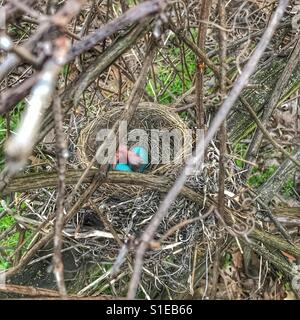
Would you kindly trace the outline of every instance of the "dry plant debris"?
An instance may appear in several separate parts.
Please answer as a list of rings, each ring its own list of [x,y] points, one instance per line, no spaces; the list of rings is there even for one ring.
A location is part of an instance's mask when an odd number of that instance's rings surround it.
[[[92,299],[140,298],[145,299],[298,299],[300,271],[300,176],[299,120],[300,86],[299,58],[300,47],[299,28],[295,1],[249,0],[245,1],[205,0],[201,1],[187,0],[179,1],[157,0],[135,1],[72,0],[58,1],[2,0],[0,5],[0,191],[2,198],[0,206],[0,279],[6,279],[6,285],[0,284],[0,298],[14,297]],[[146,170],[140,173],[136,166],[128,167],[130,172],[113,170],[113,165],[97,163],[98,155],[111,145],[111,137],[115,134],[123,139],[127,137],[118,125],[125,120],[131,135],[135,136],[142,130],[149,135],[142,141],[149,146]],[[150,135],[156,132],[193,132],[178,150],[175,139],[170,138],[171,159],[168,163],[154,162],[154,145]],[[100,130],[113,129],[100,143],[97,139]],[[158,150],[158,158],[162,160],[166,147]],[[194,152],[183,162],[177,161],[190,151]],[[121,143],[116,143],[115,150],[121,150]],[[195,129],[202,133],[199,140]]]

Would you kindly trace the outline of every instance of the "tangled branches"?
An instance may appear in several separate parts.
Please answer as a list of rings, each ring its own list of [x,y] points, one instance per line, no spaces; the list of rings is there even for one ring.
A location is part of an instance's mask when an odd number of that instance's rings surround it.
[[[274,108],[298,97],[299,81],[297,58],[299,54],[299,36],[291,30],[292,13],[286,0],[280,0],[276,7],[273,2],[249,1],[234,2],[216,1],[186,1],[148,0],[132,6],[123,1],[95,1],[67,0],[58,5],[36,1],[17,1],[7,0],[0,8],[0,45],[1,52],[0,79],[1,148],[0,192],[3,196],[0,214],[0,265],[5,262],[4,275],[16,282],[16,286],[1,287],[1,291],[28,295],[69,298],[106,294],[109,289],[113,296],[133,298],[140,294],[149,299],[183,297],[196,292],[202,286],[201,298],[217,296],[217,287],[224,276],[221,261],[227,246],[243,255],[246,276],[249,270],[245,252],[253,252],[289,277],[293,277],[292,264],[283,258],[281,252],[299,258],[300,250],[292,231],[288,230],[274,214],[271,202],[282,188],[284,181],[278,178],[299,166],[299,149],[284,146],[268,131]],[[118,128],[121,121],[127,121],[129,129],[160,132],[162,136],[169,130],[170,154],[176,152],[174,132],[192,131],[189,145],[182,146],[180,156],[163,165],[154,161],[154,143],[149,137],[144,140],[150,143],[145,171],[126,163],[127,172],[111,170],[117,167],[110,162],[97,164],[98,157],[109,149],[113,137],[118,136],[120,141],[128,136]],[[253,167],[258,168],[265,143],[286,158],[268,181],[263,182],[258,192],[249,183]],[[33,288],[29,280],[26,287],[18,287],[18,279],[24,270],[28,271],[52,257],[56,284],[46,289]],[[98,130],[112,129],[100,145],[96,140]],[[10,226],[1,230],[1,220],[9,216],[11,220]],[[18,240],[12,248],[7,247],[8,239],[17,234]],[[192,152],[184,162],[177,162],[189,147]],[[69,263],[76,281],[66,280]],[[248,150],[237,156],[235,149],[241,145]],[[261,218],[266,211],[269,221]],[[139,146],[136,140],[128,147]],[[157,153],[161,159],[163,150]]]

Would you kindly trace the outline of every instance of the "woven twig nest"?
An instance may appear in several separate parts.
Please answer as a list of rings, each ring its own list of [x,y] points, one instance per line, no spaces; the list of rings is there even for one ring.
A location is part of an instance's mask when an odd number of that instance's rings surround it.
[[[130,148],[135,142],[130,142],[130,135],[134,135],[135,130],[143,129],[148,135],[148,141],[144,141],[147,145],[150,158],[149,160],[151,163],[151,130],[158,130],[172,133],[172,130],[176,129],[179,134],[183,137],[186,135],[188,128],[185,123],[174,110],[169,107],[153,103],[140,103],[134,115],[127,128],[128,134],[128,147]],[[79,158],[83,166],[87,166],[95,155],[98,148],[101,143],[96,140],[98,132],[102,129],[111,129],[116,122],[120,119],[124,111],[125,105],[120,104],[112,109],[101,113],[82,130],[79,139],[78,144]],[[183,142],[180,146],[176,148],[176,153],[171,152],[170,162],[166,164],[153,165],[149,165],[147,172],[160,170],[158,171],[165,174],[169,172],[174,174],[174,170],[179,168],[178,163],[183,163],[183,155],[187,154],[187,150],[188,144]],[[159,153],[162,152],[161,142],[159,142]],[[171,150],[173,145],[171,139]]]
[[[151,297],[156,288],[168,287],[168,291],[181,292],[187,292],[190,271],[194,244],[202,242],[202,225],[201,222],[184,226],[164,242],[162,248],[147,254],[144,261],[145,268],[149,270],[149,274],[143,274],[142,282]],[[164,194],[158,190],[130,185],[122,185],[102,184],[93,196],[93,200],[105,213],[106,217],[118,234],[122,234],[125,238],[130,235],[136,237],[144,230],[151,218],[157,211]],[[169,107],[151,103],[141,103],[138,107],[130,124],[128,130],[143,129],[149,133],[151,129],[164,130],[171,132],[174,128],[184,135],[188,130],[187,126],[174,110]],[[110,110],[102,112],[81,131],[78,145],[81,164],[86,167],[94,156],[99,145],[96,141],[96,136],[100,129],[109,129],[119,120],[124,111],[124,105],[119,105]],[[183,218],[188,219],[198,217],[200,212],[205,212],[206,204],[202,206],[180,195],[174,202],[169,210],[169,214],[157,230],[157,234],[163,235],[172,227],[181,222]],[[156,165],[151,163],[145,172],[160,175],[176,176],[184,164],[182,160],[182,155],[187,154],[187,148],[192,146],[183,143],[170,163]],[[119,254],[119,248],[114,240],[98,239],[96,247],[91,240],[86,240],[85,246],[91,242],[91,246],[96,253],[97,261],[113,263]],[[188,182],[191,187],[203,190],[204,185],[209,185],[203,176],[195,176]],[[93,214],[87,214],[87,209],[82,209],[79,215],[83,221],[89,220]],[[122,290],[127,287],[125,283],[119,287],[120,294],[126,294]],[[181,157],[181,165],[178,165],[177,157]],[[213,221],[213,217],[209,217],[208,220]],[[77,222],[74,219],[74,229]],[[155,287],[153,286],[154,280],[155,276]],[[131,147],[130,142],[127,147]],[[152,150],[148,150],[150,155]],[[169,263],[164,263],[166,259]]]

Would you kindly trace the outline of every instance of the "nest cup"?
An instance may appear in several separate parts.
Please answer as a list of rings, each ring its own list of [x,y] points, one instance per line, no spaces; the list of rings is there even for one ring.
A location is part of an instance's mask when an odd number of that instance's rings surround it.
[[[160,203],[164,196],[164,192],[159,191],[159,185],[157,189],[140,186],[110,183],[101,185],[95,192],[92,197],[94,203],[101,208],[117,233],[124,235],[125,240],[128,236],[138,237],[148,224],[151,218],[157,211]],[[191,266],[193,252],[191,249],[201,236],[201,223],[184,226],[168,239],[164,248],[157,250],[145,257],[144,265],[151,275],[155,274],[158,280],[161,276],[170,291],[178,292],[178,279],[183,279],[184,283],[188,282]],[[152,103],[140,103],[128,127],[128,135],[132,131],[139,129],[145,130],[148,134],[149,156],[152,147],[150,143],[151,129],[171,132],[175,129],[184,136],[189,131],[185,123],[178,115],[173,108]],[[99,130],[112,128],[121,118],[124,113],[125,105],[117,105],[112,109],[103,111],[82,130],[79,139],[79,156],[82,166],[87,166],[94,156],[101,142],[97,142],[96,138]],[[172,204],[168,215],[156,232],[161,235],[166,233],[171,228],[181,222],[183,218],[188,219],[197,217],[203,208],[183,196],[179,196]],[[184,164],[182,157],[186,156],[191,145],[182,143],[170,162],[157,164],[150,163],[144,174],[150,173],[175,178]],[[90,240],[84,244],[89,244],[96,251],[97,263],[101,261],[110,263],[116,260],[119,253],[119,248],[115,241],[99,238],[96,245]],[[156,291],[153,285],[153,277],[148,274],[142,274],[142,281],[150,295],[154,296]],[[94,213],[87,215],[86,209],[82,209],[79,216],[85,226],[87,222],[91,225],[90,220]],[[123,283],[119,289],[121,296],[126,294],[127,283]],[[164,260],[171,260],[172,264],[163,264]],[[136,143],[128,141],[129,148]],[[200,178],[196,178],[195,183],[199,184]],[[187,284],[181,290],[186,291]],[[74,228],[76,228],[76,221],[74,220]],[[162,152],[160,140],[160,154]],[[171,150],[173,145],[171,141]]]
[[[127,128],[127,141],[129,149],[137,143],[132,139],[140,129],[147,133],[146,138],[140,137],[138,141],[148,149],[149,157],[149,165],[146,172],[165,174],[174,174],[180,168],[179,164],[183,164],[185,158],[188,154],[189,141],[188,128],[185,123],[172,108],[153,103],[140,103],[134,115]],[[86,167],[93,158],[102,142],[98,142],[97,135],[101,129],[111,129],[121,118],[125,109],[125,105],[118,105],[112,109],[103,111],[81,131],[78,143],[79,158],[82,165]],[[170,161],[162,161],[162,134],[165,133],[165,137],[170,133]],[[153,130],[159,130],[159,141],[156,145],[156,159],[155,164],[151,160],[153,141],[151,138]],[[179,144],[176,139],[176,151],[173,150],[175,144],[173,135],[176,131],[177,136],[183,137]]]

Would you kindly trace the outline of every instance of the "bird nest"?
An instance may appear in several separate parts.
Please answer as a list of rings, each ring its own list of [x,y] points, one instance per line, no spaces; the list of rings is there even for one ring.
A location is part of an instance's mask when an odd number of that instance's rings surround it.
[[[145,273],[142,280],[144,293],[147,292],[151,298],[156,290],[172,292],[178,294],[188,291],[188,277],[192,269],[194,245],[203,241],[203,222],[199,222],[185,226],[178,230],[163,243],[160,249],[149,251],[145,257],[144,266]],[[106,219],[123,240],[139,237],[157,211],[159,205],[164,196],[164,192],[157,185],[157,189],[146,187],[116,184],[102,184],[92,197],[94,203],[101,209]],[[96,229],[108,231],[89,206],[80,210],[77,217],[68,226],[69,230],[81,230],[77,235],[77,240],[84,242],[85,248],[89,247],[93,256],[97,256],[97,263],[110,264],[117,260],[120,248],[112,238],[104,236],[94,237]],[[184,122],[170,107],[149,103],[141,103],[138,107],[128,128],[128,133],[137,129],[142,129],[149,133],[153,130],[166,130],[170,132],[175,129],[184,135],[188,129]],[[82,130],[79,139],[79,158],[82,165],[87,166],[93,158],[99,145],[96,140],[96,136],[100,129],[112,128],[115,123],[120,120],[124,110],[124,104],[102,113],[86,127]],[[172,228],[185,219],[192,219],[206,212],[207,206],[205,202],[200,205],[183,196],[179,196],[169,210],[169,214],[157,230],[158,239]],[[194,190],[212,195],[216,193],[218,151],[215,147],[210,150],[210,163],[202,169],[215,173],[207,175],[193,175],[188,180],[187,185]],[[169,164],[150,164],[144,174],[152,174],[162,176],[176,177],[181,167],[178,163],[178,158],[187,152],[187,145],[183,144]],[[125,275],[116,285],[115,291],[124,296],[128,281],[127,275],[131,272],[123,265],[122,269]],[[214,217],[208,217],[206,223],[215,227],[215,221]],[[96,287],[92,290],[88,289],[89,294],[100,293]],[[131,147],[130,141],[127,146]],[[149,153],[151,153],[151,143]]]
[[[182,163],[183,157],[188,154],[188,146],[187,139],[189,139],[188,132],[188,128],[185,123],[176,112],[172,108],[153,103],[140,103],[133,117],[127,127],[127,141],[128,149],[137,143],[133,140],[139,135],[139,143],[147,147],[150,158],[150,164],[146,172],[157,172],[165,174],[170,173],[174,174],[174,170],[178,171],[178,163]],[[78,143],[78,153],[81,163],[84,167],[88,165],[95,155],[97,150],[102,142],[98,141],[97,136],[100,130],[113,128],[114,125],[120,123],[126,105],[120,104],[110,110],[102,112],[81,131]],[[162,164],[160,160],[162,158],[163,142],[162,140],[169,137],[170,147],[170,161],[165,161]],[[157,149],[156,156],[158,161],[154,165],[151,157],[153,144]],[[183,138],[182,143],[174,142],[174,134]],[[174,152],[174,143],[177,143],[176,148],[176,152]],[[141,129],[144,135],[140,135]]]

